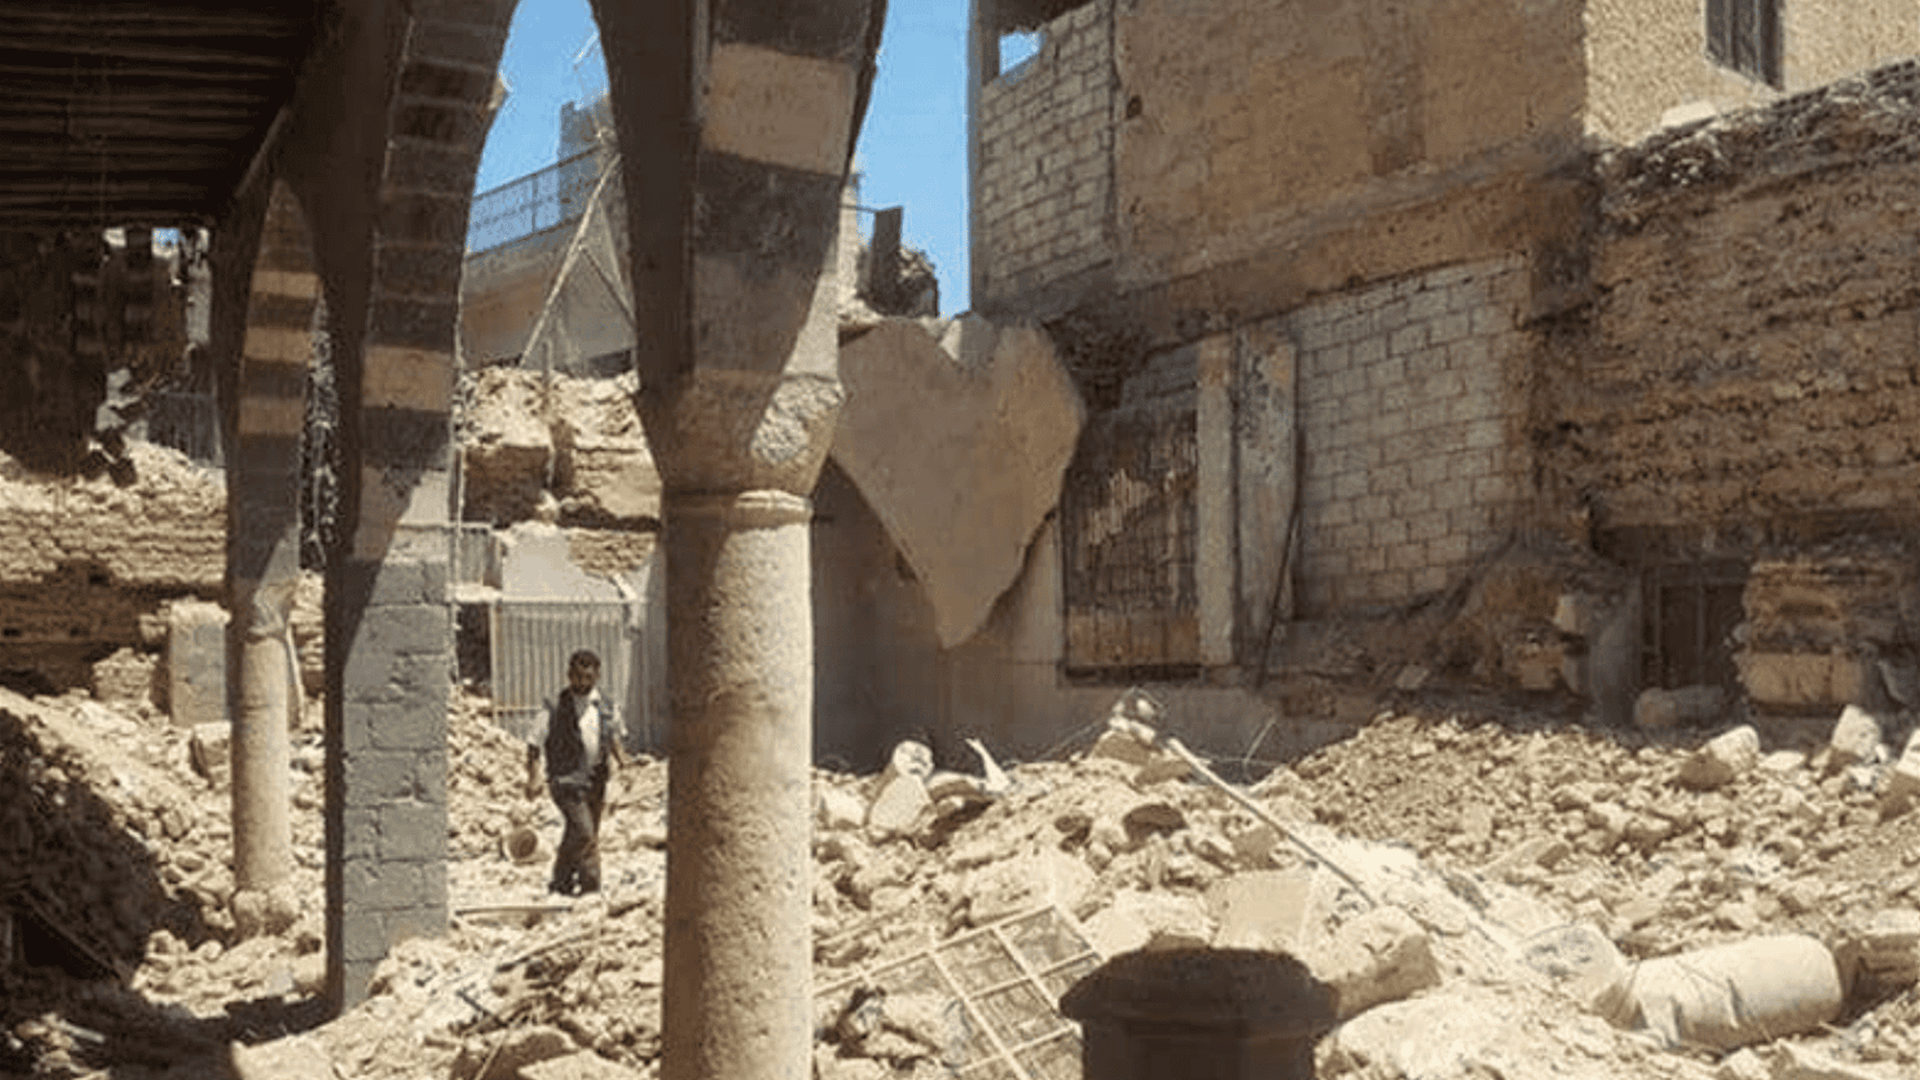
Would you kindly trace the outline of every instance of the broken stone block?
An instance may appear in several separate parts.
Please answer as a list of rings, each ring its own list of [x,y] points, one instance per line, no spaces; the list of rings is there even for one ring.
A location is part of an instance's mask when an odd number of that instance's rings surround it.
[[[1760,753],[1759,733],[1750,725],[1742,725],[1716,737],[1700,748],[1681,765],[1677,779],[1686,786],[1704,790],[1723,786],[1758,765]]]
[[[1512,881],[1525,876],[1532,868],[1550,869],[1571,853],[1571,847],[1557,836],[1538,835],[1525,839],[1486,866],[1486,874],[1498,880]]]
[[[1130,845],[1137,846],[1149,836],[1171,834],[1186,828],[1187,822],[1183,813],[1175,806],[1162,802],[1151,802],[1137,805],[1127,811],[1121,819],[1121,823],[1128,837]]]
[[[189,743],[189,758],[192,768],[216,790],[226,790],[230,784],[231,764],[231,725],[223,721],[196,725],[192,730]]]
[[[1912,909],[1888,909],[1876,913],[1860,931],[1850,937],[1848,949],[1857,968],[1856,979],[1866,979],[1867,986],[1855,988],[1869,991],[1876,997],[1896,993],[1920,982],[1920,912]]]
[[[884,784],[867,810],[866,821],[868,834],[877,841],[897,836],[910,835],[922,812],[932,807],[931,801],[921,777],[909,774],[895,776]]]
[[[167,645],[168,707],[175,726],[188,728],[227,721],[226,650],[227,612],[217,604],[194,600],[176,600],[169,609],[169,629]]]
[[[934,773],[934,758],[931,748],[918,741],[906,740],[897,744],[891,753],[886,774],[889,778],[904,775],[910,775],[924,780]]]
[[[469,1039],[456,1057],[451,1068],[451,1076],[458,1080],[515,1080],[527,1066],[571,1055],[580,1049],[566,1032],[549,1024],[514,1028],[499,1038]]]
[[[973,926],[984,926],[1017,914],[1042,907],[1055,906],[1076,915],[1083,913],[1096,885],[1095,875],[1079,857],[1053,849],[1044,849],[1029,855],[1005,861],[974,871],[963,887],[968,903],[968,919]]]
[[[1526,1016],[1515,1000],[1490,987],[1468,985],[1449,992],[1385,1003],[1339,1025],[1321,1042],[1319,1075],[1341,1077],[1443,1077],[1496,1076],[1535,1080],[1554,1074],[1550,1059],[1537,1071],[1515,1069],[1515,1060],[1526,1061],[1537,1046],[1524,1031]]]
[[[1314,873],[1302,868],[1283,870],[1244,872],[1214,883],[1206,894],[1208,910],[1219,925],[1212,943],[1217,947],[1273,950],[1298,954],[1315,903]]]
[[[1089,757],[1116,760],[1134,766],[1144,765],[1153,757],[1154,751],[1131,734],[1123,731],[1109,730],[1101,735],[1087,752]]]
[[[867,811],[857,794],[840,787],[829,784],[824,784],[819,787],[816,799],[815,823],[824,831],[836,831],[860,828],[867,815]]]
[[[1856,705],[1848,705],[1843,709],[1830,737],[1828,763],[1828,771],[1838,771],[1860,763],[1876,761],[1884,750],[1881,723],[1872,714]]]
[[[1841,1063],[1811,1048],[1784,1040],[1772,1047],[1772,1066],[1765,1080],[1894,1080],[1895,1073],[1866,1066]]]
[[[1526,939],[1521,946],[1521,959],[1529,967],[1541,973],[1585,1008],[1615,1023],[1625,1023],[1631,1003],[1626,994],[1626,985],[1630,972],[1627,962],[1611,940],[1590,924],[1575,923],[1554,928]]]
[[[583,1050],[576,1053],[523,1066],[517,1074],[522,1080],[642,1080],[646,1075],[607,1059],[590,1050]]]
[[[1327,945],[1311,951],[1307,960],[1315,975],[1335,989],[1338,1016],[1346,1020],[1376,1005],[1405,998],[1440,983],[1441,977],[1426,930],[1407,912],[1391,905],[1375,908],[1341,926]]]
[[[1882,807],[1882,817],[1896,816],[1907,811],[1920,799],[1920,754],[1916,754],[1910,746],[1909,750],[1895,763],[1886,776]]]
[[[1674,689],[1651,688],[1642,692],[1635,703],[1634,722],[1637,727],[1650,730],[1660,730],[1682,725],[1710,724],[1720,717],[1726,706],[1725,691],[1718,686],[1697,685]]]
[[[334,1080],[336,1075],[332,1061],[316,1040],[302,1035],[294,1035],[250,1046],[234,1041],[229,1050],[233,1075],[238,1080]]]
[[[937,801],[948,798],[969,798],[973,797],[988,798],[980,778],[954,772],[936,771],[925,779],[925,787],[930,799]]]
[[[1137,949],[1154,950],[1207,947],[1215,936],[1216,926],[1202,902],[1189,896],[1138,890],[1117,891],[1110,905],[1087,918],[1084,927],[1097,952],[1108,957]]]

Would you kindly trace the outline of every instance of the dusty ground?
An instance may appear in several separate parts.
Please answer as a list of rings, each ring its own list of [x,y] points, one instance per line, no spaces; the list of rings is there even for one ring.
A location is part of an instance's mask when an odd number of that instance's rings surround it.
[[[1354,879],[1309,872],[1306,858],[1258,816],[1161,753],[1137,755],[1118,742],[1068,748],[1062,760],[1008,766],[1006,790],[983,796],[980,776],[926,778],[935,797],[883,837],[862,819],[898,777],[818,774],[815,934],[820,1025],[816,1072],[827,1079],[950,1075],[956,1051],[897,994],[881,1009],[867,990],[888,962],[1051,903],[1097,948],[1247,943],[1222,900],[1238,882],[1310,881],[1294,946],[1317,970],[1340,965],[1337,941],[1389,908],[1430,950],[1439,985],[1362,1012],[1320,1044],[1320,1076],[1389,1080],[1396,1077],[1889,1077],[1920,1071],[1920,1002],[1905,964],[1860,980],[1844,1014],[1819,1031],[1731,1055],[1668,1049],[1597,1019],[1515,960],[1530,933],[1571,920],[1597,926],[1631,959],[1803,929],[1852,959],[1873,921],[1913,913],[1920,898],[1920,813],[1894,815],[1881,802],[1891,752],[1837,769],[1820,723],[1801,747],[1778,746],[1727,784],[1701,791],[1675,782],[1706,731],[1655,736],[1588,730],[1543,707],[1434,699],[1403,703],[1349,737],[1289,766],[1251,768],[1254,804]],[[126,982],[18,964],[0,974],[0,1075],[140,1078],[221,1075],[237,1061],[247,1075],[395,1077],[585,1075],[587,1053],[614,1076],[657,1072],[665,765],[649,760],[617,777],[606,832],[607,892],[586,902],[558,902],[541,891],[559,824],[546,800],[525,797],[519,744],[491,729],[476,698],[456,702],[450,779],[453,928],[445,939],[407,943],[381,971],[368,1003],[327,1023],[316,996],[321,966],[318,740],[308,732],[294,754],[302,920],[282,932],[238,941],[228,909],[226,795],[191,767],[188,737],[156,716],[118,713],[78,696],[32,701],[6,694],[2,781],[29,792],[0,806],[0,895],[24,895],[65,938],[34,948],[121,966]],[[1439,1057],[1397,1058],[1378,1047],[1394,1021],[1450,1032]],[[502,842],[519,825],[542,835],[540,855],[516,864]],[[87,854],[118,835],[121,853]],[[127,926],[158,927],[131,943]]]

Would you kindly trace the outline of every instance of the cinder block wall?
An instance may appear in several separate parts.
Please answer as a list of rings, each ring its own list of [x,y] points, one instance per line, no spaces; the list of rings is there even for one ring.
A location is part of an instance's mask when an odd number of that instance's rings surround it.
[[[1112,66],[1111,0],[1096,0],[1057,17],[1044,27],[1042,51],[1022,65],[987,83],[978,94],[979,180],[974,196],[979,207],[979,244],[973,256],[983,264],[974,305],[983,308],[1107,262],[1113,257],[1110,218],[1113,89]]]
[[[1298,347],[1299,416],[1304,437],[1301,572],[1303,614],[1406,600],[1444,586],[1473,559],[1500,543],[1516,524],[1526,495],[1528,460],[1522,436],[1526,404],[1523,379],[1532,337],[1518,325],[1529,294],[1525,259],[1514,256],[1443,268],[1325,298],[1286,315],[1286,328]]]

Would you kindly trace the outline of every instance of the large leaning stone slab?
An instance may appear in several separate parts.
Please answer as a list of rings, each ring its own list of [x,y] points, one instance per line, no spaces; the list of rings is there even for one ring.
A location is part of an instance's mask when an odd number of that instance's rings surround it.
[[[1046,334],[1037,328],[995,326],[971,315],[953,324],[943,348],[919,322],[890,319],[841,347],[840,374],[848,396],[834,435],[831,456],[855,483],[925,586],[942,646],[954,646],[972,636],[1022,569],[1028,544],[1057,499],[1084,417],[1078,393]]]
[[[184,600],[175,602],[170,608],[167,658],[169,709],[174,726],[185,728],[227,722],[226,649],[227,612],[217,604],[203,601]]]

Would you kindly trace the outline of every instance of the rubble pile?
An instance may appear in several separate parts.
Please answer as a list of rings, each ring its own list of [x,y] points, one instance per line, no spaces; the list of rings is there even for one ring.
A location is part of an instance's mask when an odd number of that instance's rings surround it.
[[[975,761],[938,763],[923,745],[903,743],[880,774],[815,773],[816,1075],[824,1080],[967,1074],[1002,1052],[1033,1078],[1078,1077],[1078,1033],[1049,1003],[1105,959],[1136,949],[1231,948],[1287,951],[1329,988],[1338,1024],[1318,1044],[1320,1077],[1630,1077],[1890,1080],[1920,1068],[1920,832],[1901,721],[1854,711],[1808,746],[1771,746],[1750,730],[1596,730],[1520,712],[1462,714],[1410,703],[1290,766],[1245,766],[1256,782],[1232,787],[1177,741],[1178,721],[1129,694],[1109,728],[1054,762],[1000,763],[978,742]],[[299,743],[296,829],[307,910],[284,932],[239,938],[226,909],[224,792],[191,770],[185,736],[148,717],[120,717],[82,699],[6,700],[8,769],[37,745],[36,807],[53,796],[43,773],[63,769],[122,835],[142,837],[158,892],[177,906],[142,942],[118,942],[133,970],[125,985],[15,964],[7,975],[5,1040],[21,1070],[58,1077],[114,1063],[114,1075],[203,1076],[211,1055],[250,1076],[651,1077],[659,1062],[666,764],[646,758],[615,774],[604,833],[605,893],[573,901],[543,891],[560,823],[543,791],[527,791],[523,744],[490,724],[483,699],[460,696],[450,712],[450,931],[442,938],[406,942],[381,966],[368,1002],[325,1024],[317,1012],[321,959],[316,744]],[[1754,1012],[1776,996],[1780,1031],[1719,1018],[1698,989],[1663,976],[1718,965]],[[170,840],[162,811],[133,792],[162,792],[188,828]],[[91,940],[115,941],[75,909],[59,912]],[[1798,981],[1774,986],[1782,966],[1760,958],[1792,954]],[[1030,986],[992,981],[1015,957]],[[24,863],[7,852],[8,896]]]

